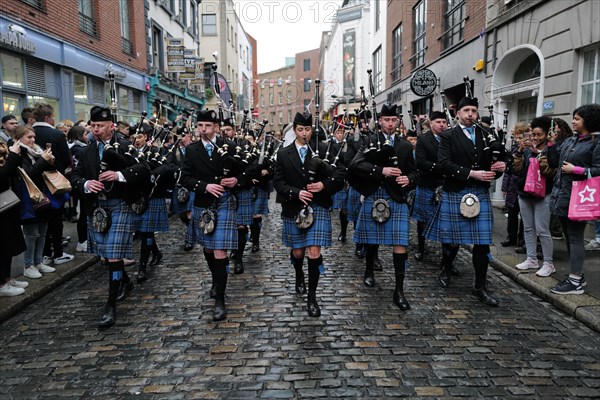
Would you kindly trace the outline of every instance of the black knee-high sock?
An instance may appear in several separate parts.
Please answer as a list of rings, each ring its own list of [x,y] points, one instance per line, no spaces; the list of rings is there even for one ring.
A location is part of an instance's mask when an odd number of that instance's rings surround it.
[[[341,211],[340,210],[339,217],[341,228],[341,234],[342,236],[346,236],[347,232],[348,220],[347,214]]]
[[[374,262],[377,255],[378,247],[377,245],[366,245],[365,243],[364,247],[366,250],[365,261],[366,259],[366,267],[367,271],[372,271],[374,267]]]
[[[203,252],[205,259],[207,262],[211,275],[214,275],[215,261],[215,259],[214,252],[208,252],[205,250],[203,250]]]
[[[418,251],[422,253],[424,250],[425,241],[424,232],[426,227],[424,223],[422,222],[417,222],[418,245]]]
[[[396,282],[395,283],[395,287],[396,291],[403,291],[403,284],[405,276],[405,272],[408,255],[405,253],[401,254],[393,253],[393,258],[395,277]]]
[[[150,235],[152,242],[151,246],[151,250],[153,254],[157,254],[159,253],[159,249],[157,245],[157,243],[155,239],[155,235],[154,232],[151,232]]]
[[[295,270],[296,274],[296,276],[303,276],[303,267],[304,257],[298,258],[294,257],[293,251],[290,251],[290,260]]]
[[[253,221],[250,228],[251,232],[251,239],[252,243],[256,243],[258,242],[260,238],[260,234],[262,223],[262,217],[253,217]]]
[[[319,258],[314,259],[308,258],[308,272],[309,276],[308,291],[309,294],[315,294],[317,289],[319,278],[320,273],[319,268],[322,264],[322,256],[317,257]]]
[[[114,262],[108,262],[109,280],[109,290],[108,297],[107,306],[112,307],[116,307],[117,298],[119,289],[123,278],[124,264],[122,260]]]
[[[472,256],[472,260],[475,272],[475,289],[484,289],[486,285],[487,269],[488,271],[489,259],[488,255],[490,250],[488,245],[474,245],[473,250]]]
[[[247,242],[248,227],[244,226],[243,228],[238,228],[238,246],[236,254],[236,261],[242,261],[243,257],[244,250]]]
[[[216,287],[216,296],[217,300],[224,300],[225,293],[227,282],[227,266],[229,262],[227,257],[223,259],[214,259],[214,267],[213,280]]]
[[[147,265],[151,250],[152,240],[152,234],[147,232],[141,232],[140,235],[140,242],[141,246],[140,251],[140,264]]]
[[[459,246],[452,246],[449,244],[442,244],[442,268],[451,268],[459,249]]]

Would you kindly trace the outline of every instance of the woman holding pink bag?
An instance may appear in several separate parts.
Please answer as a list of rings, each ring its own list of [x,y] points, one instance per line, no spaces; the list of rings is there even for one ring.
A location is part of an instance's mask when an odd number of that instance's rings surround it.
[[[552,119],[546,116],[542,116],[531,120],[531,147],[520,149],[513,155],[513,171],[518,172],[517,187],[519,205],[524,226],[524,235],[527,254],[527,259],[521,263],[517,264],[516,268],[520,270],[537,269],[536,275],[546,277],[555,272],[555,268],[553,264],[553,243],[550,231],[550,195],[552,191],[553,181],[559,162],[558,150],[549,140],[549,135],[552,129]],[[541,244],[543,256],[543,263],[540,269],[537,258],[537,240],[538,236]]]
[[[559,218],[565,235],[570,258],[570,273],[566,280],[549,290],[555,294],[583,294],[586,283],[583,274],[583,263],[585,255],[584,242],[584,233],[587,222],[583,221],[575,221],[568,218],[570,198],[574,181],[581,181],[590,176],[600,176],[600,148],[597,144],[600,131],[600,104],[591,104],[582,106],[574,110],[572,125],[576,134],[572,137],[565,140],[561,148],[559,163],[560,168],[557,172],[551,197],[551,211]]]

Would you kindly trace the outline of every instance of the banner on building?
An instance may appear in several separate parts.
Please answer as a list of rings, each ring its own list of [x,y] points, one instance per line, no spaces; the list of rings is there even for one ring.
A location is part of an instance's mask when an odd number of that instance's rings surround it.
[[[354,96],[356,92],[355,91],[355,30],[345,31],[343,35],[343,91],[344,95]]]
[[[218,78],[218,82],[220,93],[220,97],[223,102],[223,105],[228,109],[230,105],[230,101],[232,100],[232,95],[228,84],[224,76],[219,73],[211,74],[209,85],[213,88],[215,87],[215,74]],[[216,90],[214,95],[217,95]]]
[[[204,59],[202,58],[196,58],[194,62],[194,78],[189,81],[190,85],[193,85],[203,87],[205,86],[205,78],[204,69],[205,71]]]
[[[183,39],[172,38],[167,40],[167,72],[173,73],[174,72],[185,72],[185,50],[183,42]]]
[[[194,49],[184,49],[184,59],[185,71],[179,74],[179,79],[195,79],[195,64],[196,58]]]

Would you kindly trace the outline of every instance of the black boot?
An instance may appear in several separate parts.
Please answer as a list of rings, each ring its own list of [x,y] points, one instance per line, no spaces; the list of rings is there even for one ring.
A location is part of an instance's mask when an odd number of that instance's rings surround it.
[[[163,256],[162,252],[156,247],[156,252],[154,252],[152,253],[152,257],[149,263],[149,266],[155,266],[161,263]]]
[[[238,248],[235,255],[235,259],[234,274],[243,274],[244,272],[243,255],[247,240],[248,228],[244,227],[245,228],[238,228]]]
[[[347,231],[348,221],[347,214],[340,210],[339,217],[341,228],[341,232],[338,238],[338,241],[340,241],[343,243],[347,242],[346,241]]]
[[[405,275],[406,263],[408,257],[406,253],[402,254],[398,254],[394,253],[393,256],[395,276],[395,289],[393,297],[394,302],[401,310],[405,311],[410,309],[410,305],[404,296],[403,290],[403,286]]]
[[[141,283],[147,280],[148,276],[148,272],[147,267],[151,249],[152,238],[150,233],[145,233],[140,233],[140,262],[138,270],[137,279],[137,283]]]
[[[442,251],[441,272],[438,278],[438,282],[441,287],[445,288],[449,287],[451,278],[450,278],[453,274],[453,263],[459,248],[456,246],[451,246],[448,244],[442,244]]]
[[[215,305],[213,311],[213,321],[219,321],[224,320],[227,316],[227,311],[225,303],[225,293],[227,282],[227,270],[226,270],[229,260],[226,258],[222,259],[215,259],[214,264],[214,280],[216,288],[216,292]]]
[[[472,294],[485,304],[491,306],[498,306],[499,302],[491,295],[487,288],[486,280],[489,261],[488,252],[489,254],[489,246],[485,245],[475,245],[473,248],[472,259],[475,271],[475,285],[472,291]]]
[[[133,291],[134,287],[134,286],[124,268],[123,273],[123,277],[122,282],[119,288],[118,296],[117,297],[117,301],[120,302],[126,299],[131,291]]]
[[[260,249],[260,233],[262,225],[262,217],[254,217],[253,220],[251,227],[251,239],[252,243],[251,252],[254,253],[259,251]]]
[[[366,261],[366,267],[363,281],[364,285],[368,287],[372,287],[375,285],[374,274],[374,262],[376,254],[372,245],[364,245],[366,248],[366,253],[365,257]]]
[[[140,263],[138,268],[137,279],[137,283],[141,283],[145,282],[148,278],[147,266],[145,263],[141,262]]]
[[[375,255],[373,262],[373,270],[376,271],[383,271],[383,269],[381,261],[379,257],[378,250],[379,252],[379,245],[373,245],[374,249]]]
[[[309,287],[307,299],[307,311],[309,316],[314,317],[319,317],[321,314],[320,308],[317,301],[316,294],[316,290],[317,290],[320,272],[319,269],[322,264],[322,258],[321,256],[316,259],[308,259]]]
[[[216,296],[216,288],[214,274],[214,270],[215,260],[214,253],[209,253],[204,250],[203,253],[208,265],[209,269],[211,273],[211,287],[209,291],[209,297],[211,298],[215,298]]]
[[[305,294],[307,291],[305,283],[305,277],[303,271],[303,264],[304,258],[295,258],[292,251],[290,251],[290,259],[291,263],[294,268],[295,272],[295,290],[296,294],[301,295]]]
[[[365,245],[357,243],[355,247],[355,254],[357,258],[362,259],[365,257]]]
[[[425,238],[423,234],[424,232],[424,225],[422,222],[418,222],[417,225],[418,244],[418,248],[417,252],[414,253],[414,259],[418,261],[422,261],[424,257],[425,251]]]
[[[115,324],[116,320],[116,306],[119,290],[122,282],[124,266],[122,261],[108,262],[109,276],[109,288],[108,299],[100,318],[98,325],[101,328],[106,328]]]

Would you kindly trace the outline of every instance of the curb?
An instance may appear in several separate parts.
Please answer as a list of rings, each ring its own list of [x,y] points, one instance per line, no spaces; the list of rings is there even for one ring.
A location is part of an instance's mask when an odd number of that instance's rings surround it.
[[[0,323],[10,318],[18,313],[34,302],[40,299],[53,290],[98,262],[100,257],[94,256],[89,258],[60,274],[56,274],[49,279],[39,283],[30,281],[30,286],[23,295],[10,298],[7,302],[8,304],[0,310]]]
[[[495,258],[489,263],[493,268],[514,281],[532,293],[553,306],[562,312],[578,320],[596,332],[600,333],[600,300],[588,294],[578,295],[555,295],[551,293],[549,289],[561,282],[553,277],[538,278],[534,273],[520,271]],[[473,245],[463,245],[463,247],[472,253]]]

